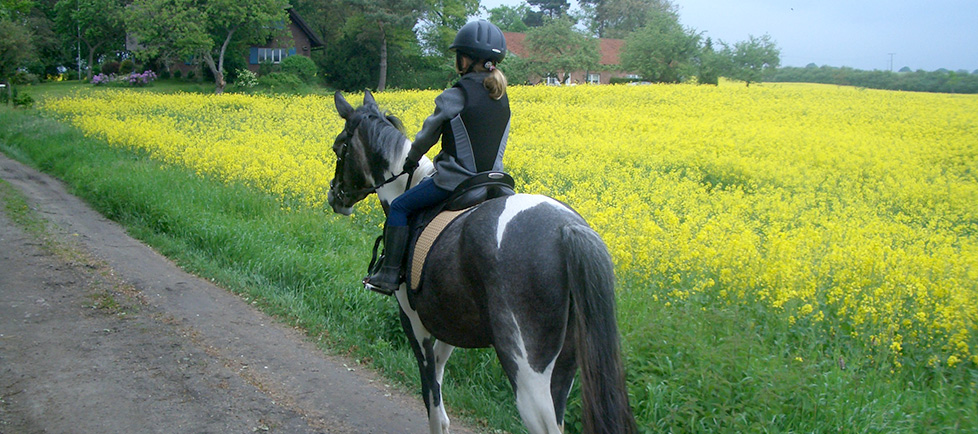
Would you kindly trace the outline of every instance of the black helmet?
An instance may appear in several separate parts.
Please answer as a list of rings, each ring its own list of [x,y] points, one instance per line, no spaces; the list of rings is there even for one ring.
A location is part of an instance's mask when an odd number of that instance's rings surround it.
[[[501,30],[493,24],[485,20],[480,20],[467,23],[459,30],[453,42],[449,48],[469,56],[476,60],[488,60],[497,63],[502,61],[507,51],[505,38]]]

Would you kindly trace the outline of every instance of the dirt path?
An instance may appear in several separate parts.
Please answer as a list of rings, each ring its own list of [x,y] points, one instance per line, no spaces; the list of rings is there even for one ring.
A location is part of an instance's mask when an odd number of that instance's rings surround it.
[[[375,433],[428,432],[421,399],[394,391],[377,376],[364,371],[352,361],[325,355],[299,332],[259,312],[245,300],[183,271],[66,192],[60,182],[0,155],[0,177],[25,194],[35,211],[50,223],[47,243],[11,222],[0,203],[0,434],[41,433]],[[470,432],[453,423],[453,432]]]

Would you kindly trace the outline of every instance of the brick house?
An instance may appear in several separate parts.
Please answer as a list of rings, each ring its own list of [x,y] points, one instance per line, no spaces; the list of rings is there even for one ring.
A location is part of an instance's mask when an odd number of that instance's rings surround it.
[[[590,84],[609,84],[612,78],[638,78],[635,74],[620,71],[620,54],[624,45],[624,40],[618,39],[599,38],[600,68],[596,71],[575,70],[568,73],[563,71],[565,78],[562,84],[557,77],[537,77],[531,78],[531,84],[545,83],[549,85],[592,83]],[[526,33],[503,32],[507,42],[507,49],[516,56],[525,58],[528,54],[525,44]]]
[[[322,41],[291,7],[287,11],[289,16],[288,31],[284,36],[272,38],[264,44],[251,46],[247,51],[240,54],[247,63],[247,68],[253,72],[258,72],[262,62],[269,62],[275,64],[279,63],[286,57],[299,54],[309,57],[312,51],[323,49],[325,45]],[[202,73],[202,65],[197,59],[192,58],[179,61],[169,67],[170,69],[180,71],[185,78],[191,70],[198,75]],[[135,47],[136,43],[127,36],[127,47]],[[235,54],[228,52],[228,56]]]
[[[325,48],[321,40],[293,9],[288,9],[290,22],[288,28],[288,35],[271,39],[265,44],[250,47],[247,57],[249,70],[257,73],[262,62],[269,62],[275,64],[280,62],[285,58],[297,54],[309,57],[312,51]]]

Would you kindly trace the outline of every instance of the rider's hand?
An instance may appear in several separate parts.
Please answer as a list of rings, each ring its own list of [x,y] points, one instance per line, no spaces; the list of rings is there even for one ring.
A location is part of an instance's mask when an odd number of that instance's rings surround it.
[[[407,159],[404,164],[403,169],[404,172],[409,174],[414,172],[419,166],[419,162],[412,159]]]

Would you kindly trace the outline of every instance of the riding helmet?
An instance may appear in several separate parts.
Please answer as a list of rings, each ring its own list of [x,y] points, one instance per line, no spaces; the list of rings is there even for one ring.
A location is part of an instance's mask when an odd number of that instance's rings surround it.
[[[506,54],[506,42],[502,31],[495,25],[485,20],[480,20],[467,23],[459,30],[453,42],[448,48],[467,55],[475,60],[487,60],[497,63],[502,61]]]

